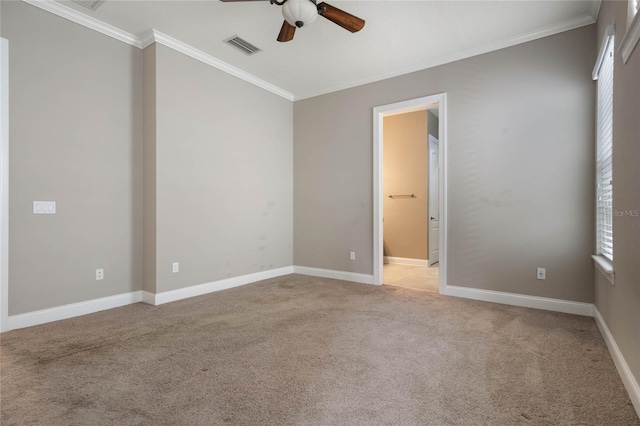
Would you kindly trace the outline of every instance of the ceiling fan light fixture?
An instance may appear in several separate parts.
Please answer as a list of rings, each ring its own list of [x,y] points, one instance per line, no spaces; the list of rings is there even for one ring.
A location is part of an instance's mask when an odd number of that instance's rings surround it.
[[[318,14],[317,5],[311,0],[287,0],[282,7],[282,14],[286,21],[291,25],[299,28],[314,21]]]

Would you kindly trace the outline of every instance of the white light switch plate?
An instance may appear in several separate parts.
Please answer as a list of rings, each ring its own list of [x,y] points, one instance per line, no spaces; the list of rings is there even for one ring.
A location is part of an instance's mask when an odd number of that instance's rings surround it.
[[[33,201],[33,214],[56,214],[56,201]]]

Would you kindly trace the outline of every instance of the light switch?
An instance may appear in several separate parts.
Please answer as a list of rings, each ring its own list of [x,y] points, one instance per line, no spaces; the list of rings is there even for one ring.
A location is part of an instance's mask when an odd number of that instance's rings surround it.
[[[33,201],[33,214],[56,214],[56,201]]]

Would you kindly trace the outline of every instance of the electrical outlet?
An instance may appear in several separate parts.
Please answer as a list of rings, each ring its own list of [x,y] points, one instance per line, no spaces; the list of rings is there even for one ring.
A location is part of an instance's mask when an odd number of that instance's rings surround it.
[[[33,201],[33,214],[56,214],[56,201]]]
[[[104,269],[96,269],[96,280],[103,280],[104,278]]]
[[[352,250],[349,254],[349,259],[352,261],[356,259],[356,253],[353,251]]]
[[[178,273],[179,271],[179,262],[174,262],[172,265],[172,272],[174,273]]]
[[[545,280],[546,278],[546,270],[547,269],[538,267],[537,270],[537,279],[540,280]]]

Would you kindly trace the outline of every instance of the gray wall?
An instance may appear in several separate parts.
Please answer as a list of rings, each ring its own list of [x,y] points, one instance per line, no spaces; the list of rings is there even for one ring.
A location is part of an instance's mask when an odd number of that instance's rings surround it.
[[[439,118],[430,110],[428,110],[427,114],[428,130],[428,134],[433,136],[439,139],[440,138],[439,133]]]
[[[160,292],[291,265],[293,233],[292,103],[275,95],[162,46],[151,46],[143,51],[21,2],[2,2],[2,36],[10,40],[10,278],[10,315],[139,290]],[[33,200],[56,200],[57,215],[32,215]],[[95,281],[95,268],[105,268],[105,280]],[[180,262],[180,273],[172,274],[170,264]]]
[[[450,64],[294,103],[294,261],[296,265],[372,274],[372,107],[443,92],[448,95],[448,233],[448,284],[586,302],[593,302],[593,269],[590,257],[593,251],[594,107],[594,85],[590,78],[595,56],[595,26],[589,26]],[[547,281],[535,280],[536,266],[547,267]],[[359,253],[356,261],[347,260],[350,249]]]
[[[10,128],[9,275],[9,314],[12,315],[142,289],[142,51],[21,2],[2,2],[2,37],[9,39]],[[32,201],[57,201],[57,215],[33,215]],[[95,268],[105,268],[104,281],[95,281]]]
[[[640,109],[640,46],[637,46],[626,64],[623,64],[619,51],[615,56],[614,69],[613,142],[613,210],[621,212],[629,211],[633,213],[613,216],[615,287],[600,273],[596,269],[595,296],[595,304],[612,333],[636,380],[640,381],[640,217],[634,215],[640,208],[640,120],[638,116]],[[606,26],[611,24],[615,25],[615,46],[616,52],[624,36],[626,25],[626,2],[605,1],[602,6],[598,22],[598,36],[594,43],[594,50],[599,48]]]
[[[156,44],[154,43],[143,50],[143,89],[144,107],[143,126],[144,130],[143,155],[144,162],[143,171],[143,214],[144,256],[143,260],[144,274],[143,290],[156,294],[156,257],[157,253],[156,246]]]
[[[292,129],[293,107],[291,102],[159,44],[156,48],[156,274],[157,291],[161,292],[276,268],[290,266],[292,262],[293,166]],[[171,270],[172,262],[180,262],[180,272],[175,274]]]

